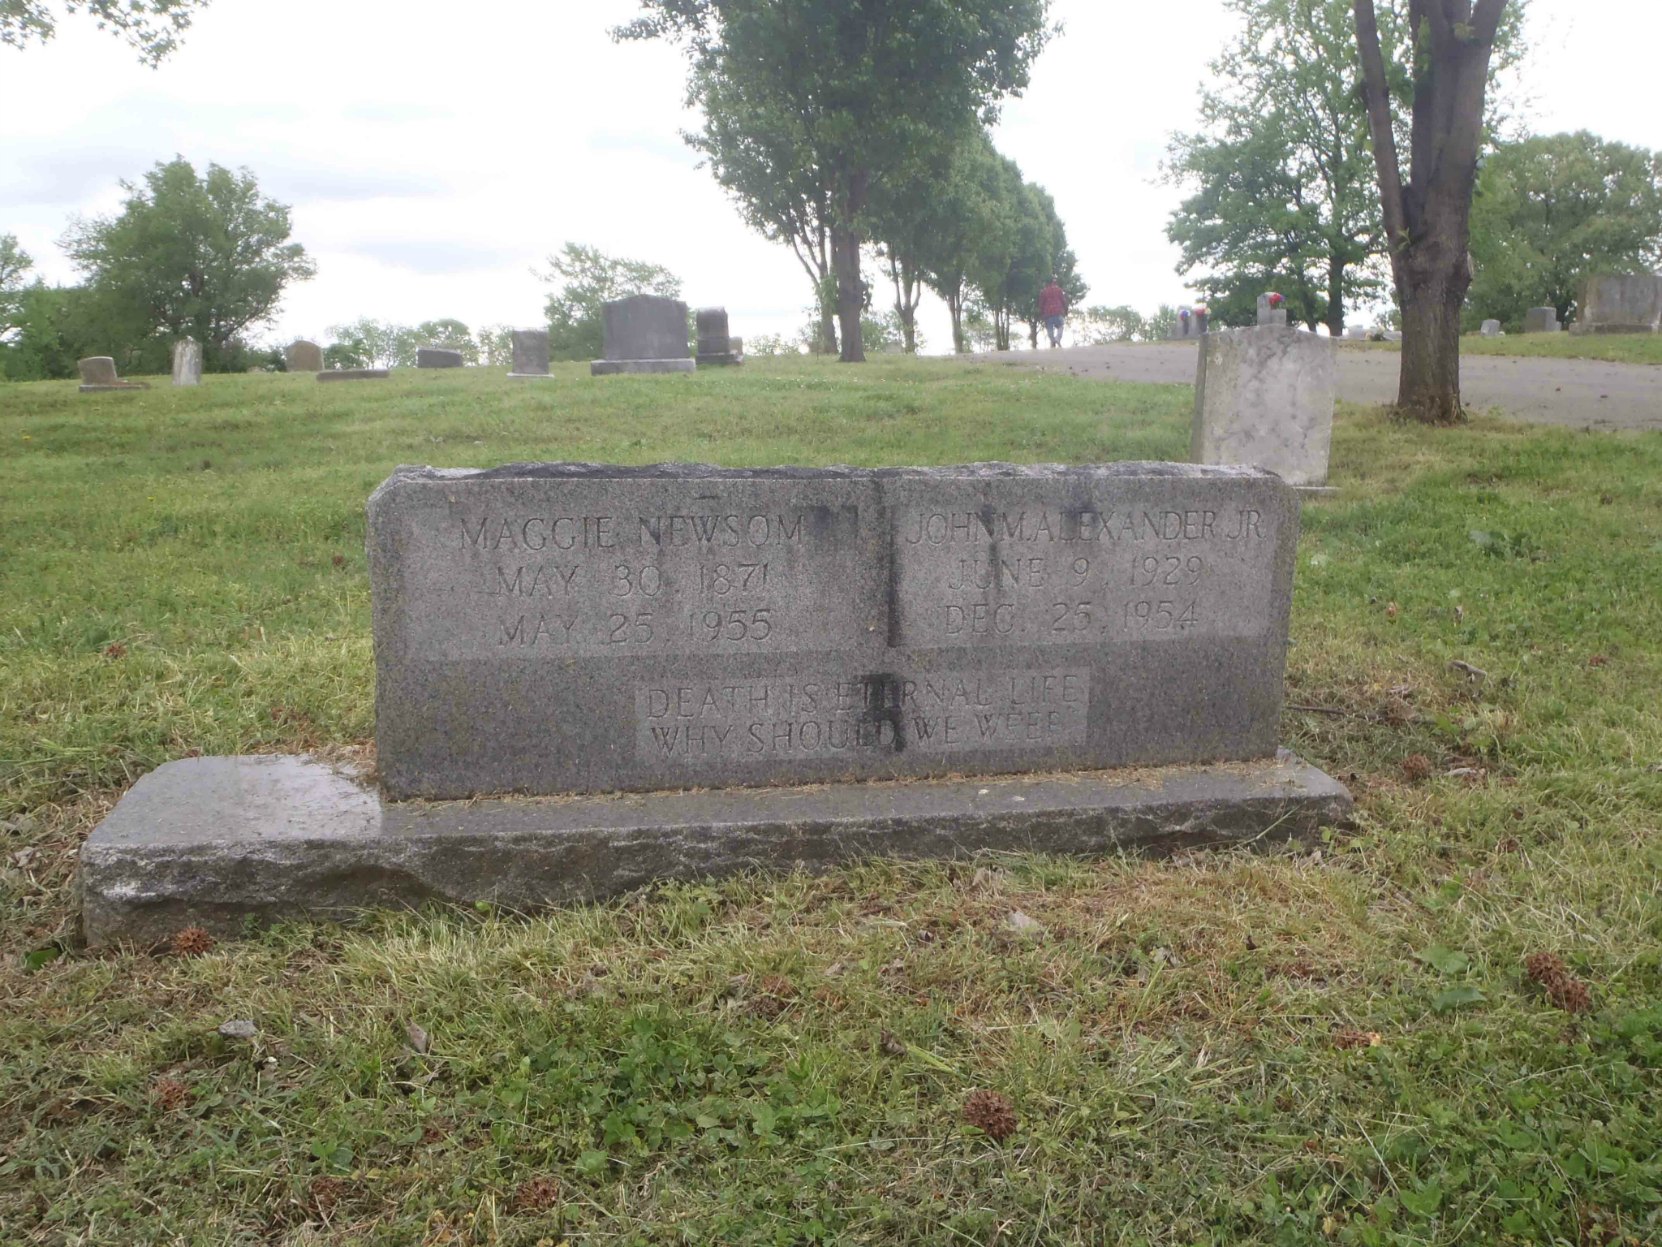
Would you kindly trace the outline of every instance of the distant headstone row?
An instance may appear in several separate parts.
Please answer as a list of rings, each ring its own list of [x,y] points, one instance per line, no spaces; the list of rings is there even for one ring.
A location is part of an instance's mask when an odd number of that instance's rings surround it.
[[[1209,312],[1203,305],[1192,309],[1186,306],[1178,309],[1177,315],[1170,332],[1170,337],[1174,339],[1202,338],[1208,331]]]

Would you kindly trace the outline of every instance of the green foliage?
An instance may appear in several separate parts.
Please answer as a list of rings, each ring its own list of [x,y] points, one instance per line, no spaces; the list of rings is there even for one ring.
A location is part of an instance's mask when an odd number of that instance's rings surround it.
[[[1177,307],[1167,304],[1161,304],[1145,322],[1144,341],[1158,341],[1167,339],[1178,322]]]
[[[490,361],[494,366],[506,366],[511,355],[507,328],[498,325],[483,329],[475,336],[466,323],[454,318],[442,318],[410,326],[361,318],[357,321],[329,327],[328,334],[334,341],[325,351],[325,362],[328,367],[414,367],[421,347],[435,346],[459,350],[468,366]]]
[[[1375,259],[1382,245],[1382,224],[1349,0],[1226,0],[1242,27],[1230,49],[1212,65],[1212,83],[1201,96],[1202,131],[1173,135],[1167,166],[1168,180],[1196,190],[1173,214],[1166,233],[1183,250],[1178,272],[1202,271],[1196,282],[1219,324],[1253,324],[1257,295],[1272,289],[1284,294],[1290,321],[1342,333],[1348,307],[1377,294],[1383,285]]]
[[[1036,339],[1037,331],[1036,300],[1041,289],[1054,274],[1074,303],[1082,299],[1087,289],[1075,270],[1075,259],[1066,242],[1066,233],[1050,195],[1040,187],[1026,182],[1015,162],[995,154],[997,173],[993,184],[991,228],[973,254],[972,277],[992,323],[995,350],[1010,350],[1012,324],[1025,321]]]
[[[568,242],[559,253],[549,257],[550,270],[543,279],[558,287],[545,304],[550,334],[550,356],[556,360],[592,360],[604,355],[602,304],[640,293],[680,298],[682,289],[680,279],[665,268],[651,263],[608,256],[595,248]]]
[[[1649,272],[1662,264],[1662,155],[1582,132],[1528,138],[1499,146],[1482,165],[1471,213],[1471,250],[1476,270],[1466,306],[1467,327],[1475,329],[1483,319],[1498,318],[1510,332],[1519,332],[1528,307],[1554,306],[1561,321],[1567,321],[1584,280],[1595,273]]]
[[[96,21],[98,27],[120,35],[136,51],[141,61],[154,67],[174,50],[196,11],[206,6],[208,0],[0,0],[0,44],[23,48],[34,42],[45,42],[53,36],[62,15],[85,14]]]
[[[288,282],[311,278],[316,268],[299,243],[291,243],[289,207],[262,196],[250,171],[233,172],[212,163],[201,178],[187,160],[176,158],[147,172],[142,186],[123,182],[128,198],[119,216],[76,223],[65,238],[65,248],[115,318],[131,328],[120,340],[129,347],[153,337],[164,358],[172,340],[187,335],[203,344],[206,368],[234,366],[233,341],[250,327],[270,320]]]
[[[1147,340],[1149,329],[1148,322],[1134,309],[1125,305],[1111,307],[1099,305],[1070,312],[1069,329],[1076,343],[1083,345],[1103,345],[1118,342]]]
[[[33,266],[33,258],[20,247],[15,235],[3,234],[0,238],[0,344],[16,329],[21,306],[25,275]]]
[[[843,359],[860,359],[859,322],[864,303],[860,246],[874,237],[869,211],[874,188],[915,179],[935,148],[994,118],[998,100],[1025,87],[1029,66],[1048,38],[1048,0],[934,0],[929,4],[896,5],[890,0],[641,0],[641,16],[617,32],[624,39],[670,38],[683,43],[690,58],[689,97],[707,116],[705,132],[691,141],[707,153],[719,179],[746,206],[746,218],[768,235],[790,238],[812,280],[836,277]]]

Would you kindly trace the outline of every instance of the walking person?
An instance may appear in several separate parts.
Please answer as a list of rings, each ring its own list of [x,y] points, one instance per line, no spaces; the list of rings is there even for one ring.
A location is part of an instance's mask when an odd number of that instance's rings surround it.
[[[1060,346],[1064,321],[1069,308],[1069,302],[1066,294],[1053,276],[1038,297],[1038,311],[1045,325],[1051,349]]]

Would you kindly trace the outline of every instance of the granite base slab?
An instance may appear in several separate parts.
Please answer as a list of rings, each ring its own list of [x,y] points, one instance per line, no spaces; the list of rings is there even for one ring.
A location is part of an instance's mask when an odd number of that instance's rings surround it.
[[[94,393],[140,391],[148,390],[150,386],[146,383],[136,382],[121,382],[112,384],[81,384],[78,388],[79,393]]]
[[[695,360],[689,357],[679,358],[615,360],[605,359],[590,361],[591,376],[627,374],[652,374],[691,373],[696,370]]]
[[[734,353],[727,352],[723,353],[701,353],[696,356],[696,363],[698,367],[708,367],[737,366],[743,363],[742,357]]]
[[[380,379],[387,379],[390,375],[390,369],[337,369],[320,371],[315,375],[318,382],[329,382]]]
[[[664,878],[701,878],[752,869],[822,869],[861,857],[950,858],[988,850],[1084,854],[1299,841],[1348,816],[1353,801],[1343,785],[1286,751],[1256,762],[1045,775],[564,798],[389,802],[350,772],[304,756],[205,757],[171,762],[139,780],[81,849],[78,880],[87,943],[157,942],[192,924],[232,936],[254,924],[295,917],[341,918],[372,908],[484,902],[520,911],[616,895]]]
[[[511,372],[507,374],[508,379],[525,380],[551,380],[555,379],[553,374],[547,372],[539,373],[519,373]]]

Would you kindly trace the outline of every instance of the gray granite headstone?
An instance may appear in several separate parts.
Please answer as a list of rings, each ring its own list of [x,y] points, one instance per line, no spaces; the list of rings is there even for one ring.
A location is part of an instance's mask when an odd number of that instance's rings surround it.
[[[1501,322],[1497,319],[1486,319],[1481,323],[1480,330],[1481,336],[1490,338],[1501,336],[1502,332]]]
[[[1205,336],[1209,330],[1209,311],[1198,311],[1194,314],[1192,332],[1196,336]]]
[[[1359,324],[1351,324],[1346,326],[1344,338],[1351,340],[1366,340],[1367,336],[1367,330],[1366,326]]]
[[[86,357],[77,361],[80,378],[79,392],[86,393],[134,391],[149,389],[148,383],[119,380],[113,357]]]
[[[549,377],[550,343],[548,330],[534,330],[516,330],[511,332],[512,358],[511,377],[519,378],[532,377]]]
[[[81,383],[85,385],[115,386],[118,382],[118,375],[113,357],[88,357],[78,360],[78,367]]]
[[[462,352],[456,348],[430,346],[418,348],[416,367],[422,369],[439,369],[464,367],[464,358]]]
[[[172,365],[172,385],[177,386],[194,386],[200,384],[202,372],[202,354],[200,344],[193,339],[185,338],[176,341],[173,348]]]
[[[297,340],[288,347],[285,356],[287,371],[296,373],[307,372],[320,372],[324,367],[323,349],[315,342],[303,339]]]
[[[658,789],[1269,758],[1276,744],[1298,515],[1297,493],[1259,469],[1131,463],[1084,467],[984,465],[937,469],[735,469],[525,463],[487,471],[400,468],[369,499],[368,536],[376,653],[378,766],[393,798]]]
[[[1662,331],[1662,275],[1640,275],[1626,276],[1598,276],[1587,280],[1571,333],[1641,333]]]
[[[699,366],[722,366],[735,365],[741,362],[731,340],[727,311],[720,307],[699,308],[695,314],[697,350],[696,361]]]
[[[605,359],[591,362],[591,374],[692,372],[697,367],[688,346],[687,306],[681,301],[661,296],[641,294],[602,304]]]
[[[1523,329],[1524,334],[1539,333],[1556,333],[1562,329],[1557,317],[1556,308],[1552,307],[1529,308],[1524,316]]]
[[[1260,325],[1286,326],[1288,320],[1286,306],[1271,306],[1269,295],[1260,295],[1257,300],[1256,323]]]
[[[1252,465],[1275,472],[1293,486],[1322,486],[1327,479],[1336,385],[1338,347],[1336,341],[1278,325],[1209,333],[1199,347],[1190,455],[1196,463]]]

